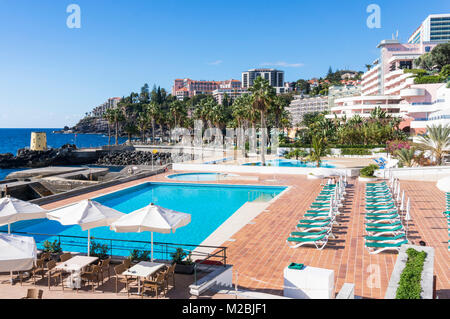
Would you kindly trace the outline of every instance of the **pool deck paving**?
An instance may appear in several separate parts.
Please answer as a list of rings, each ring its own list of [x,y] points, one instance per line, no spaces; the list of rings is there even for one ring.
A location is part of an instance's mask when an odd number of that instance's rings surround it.
[[[278,295],[283,295],[283,269],[293,262],[302,263],[310,266],[335,270],[335,292],[338,292],[344,283],[355,283],[355,295],[364,298],[383,298],[397,257],[397,253],[385,252],[372,256],[364,246],[364,196],[365,184],[354,179],[350,180],[344,205],[338,218],[339,225],[332,229],[337,238],[329,240],[327,246],[322,250],[318,250],[311,246],[303,246],[295,249],[288,247],[286,240],[321,189],[321,180],[308,180],[306,176],[241,174],[243,176],[259,176],[259,182],[244,180],[201,182],[203,184],[225,184],[290,186],[289,190],[284,192],[262,212],[232,235],[232,241],[226,241],[220,245],[227,247],[227,264],[233,265],[234,276],[238,275],[238,285],[241,290],[260,292]],[[435,248],[435,269],[437,294],[439,298],[450,298],[450,253],[447,248],[448,236],[447,223],[442,213],[445,207],[445,194],[437,189],[434,182],[401,181],[401,189],[405,191],[405,196],[411,198],[411,213],[412,221],[409,222],[408,237],[411,243],[417,245],[422,241]],[[42,206],[47,209],[53,209],[85,199],[95,197],[149,181],[158,182],[176,182],[167,178],[167,175],[181,172],[171,172],[111,187]],[[0,299],[7,292],[6,285],[0,285]],[[218,294],[215,298],[227,297]]]

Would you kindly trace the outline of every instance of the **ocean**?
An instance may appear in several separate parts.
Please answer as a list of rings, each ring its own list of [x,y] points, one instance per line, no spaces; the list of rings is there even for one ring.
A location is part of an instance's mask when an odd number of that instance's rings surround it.
[[[108,136],[100,134],[54,134],[53,131],[62,130],[58,128],[41,129],[37,128],[13,129],[0,128],[0,154],[11,153],[15,155],[19,149],[30,146],[31,132],[46,132],[47,138],[47,146],[49,147],[58,148],[67,143],[74,144],[79,148],[88,147],[96,147],[106,145],[108,144]],[[0,169],[0,180],[3,180],[9,173],[20,170],[18,169]],[[124,143],[127,138],[119,138],[119,143]],[[112,144],[116,141],[112,135],[111,142]]]

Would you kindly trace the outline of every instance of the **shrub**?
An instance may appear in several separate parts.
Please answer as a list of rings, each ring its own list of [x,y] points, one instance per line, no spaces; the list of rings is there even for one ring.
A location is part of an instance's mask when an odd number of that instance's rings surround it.
[[[137,249],[133,249],[135,250],[131,251],[130,255],[128,258],[133,261],[133,260],[138,261],[150,261],[150,251],[142,251]]]
[[[62,253],[61,243],[57,240],[56,240],[53,242],[52,243],[47,240],[43,242],[43,250],[44,252],[48,252],[53,254],[57,254]]]
[[[344,155],[371,155],[372,153],[372,152],[366,149],[362,148],[344,148],[346,149],[341,149],[341,154]]]
[[[374,172],[380,167],[376,166],[378,165],[372,164],[368,166],[362,169],[361,168],[360,175],[362,177],[374,177]]]
[[[446,79],[439,75],[430,75],[426,76],[417,77],[414,79],[414,83],[417,84],[426,84],[439,83],[444,82],[444,80]]]
[[[90,251],[91,256],[97,257],[100,259],[105,259],[109,256],[108,251],[109,251],[109,247],[107,244],[103,244],[92,241],[91,240]]]
[[[330,147],[334,148],[338,148],[343,149],[349,148],[356,149],[354,148],[368,149],[381,148],[385,148],[385,145],[349,145],[340,145],[338,144]]]
[[[177,248],[175,252],[171,254],[172,259],[172,263],[180,264],[185,265],[189,265],[193,264],[192,260],[191,259],[191,252],[187,253],[181,248]]]
[[[424,251],[420,252],[414,249],[410,248],[406,251],[408,258],[405,267],[400,277],[399,286],[396,293],[396,299],[420,299],[420,295],[422,291],[421,284],[421,275],[423,270],[423,266],[427,255]]]
[[[406,73],[411,73],[420,77],[426,75],[427,73],[427,71],[423,69],[404,69],[403,72]]]

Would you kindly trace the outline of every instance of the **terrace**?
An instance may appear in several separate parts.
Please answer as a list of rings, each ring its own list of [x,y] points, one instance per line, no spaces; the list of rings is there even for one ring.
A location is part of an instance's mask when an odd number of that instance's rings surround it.
[[[365,184],[353,179],[349,181],[348,195],[344,204],[343,213],[339,218],[339,225],[336,229],[337,239],[330,239],[328,245],[321,251],[309,247],[289,248],[286,243],[286,238],[321,189],[320,180],[309,180],[304,176],[283,175],[239,174],[246,177],[255,177],[259,179],[258,185],[289,186],[289,189],[282,193],[278,199],[269,203],[263,211],[254,215],[252,219],[231,232],[221,245],[227,248],[227,264],[233,265],[233,284],[238,284],[239,290],[271,294],[281,296],[283,292],[283,269],[291,262],[303,263],[311,266],[335,270],[335,289],[336,294],[345,283],[355,283],[355,296],[365,298],[383,298],[398,254],[388,252],[375,255],[370,255],[364,245],[364,194]],[[439,298],[450,298],[450,275],[448,271],[449,257],[447,247],[448,236],[446,220],[441,217],[445,206],[445,194],[438,190],[433,182],[424,182],[402,181],[402,188],[411,200],[411,220],[408,232],[410,241],[417,245],[420,240],[435,248],[435,269],[437,294]],[[116,295],[112,287],[114,281],[110,280],[93,293],[88,288],[78,293],[56,287],[48,291],[45,280],[40,289],[44,289],[44,298],[127,298],[126,292]],[[169,172],[67,199],[44,206],[48,210],[88,198],[92,198],[147,181],[156,182],[166,182],[171,181],[167,176],[178,172]],[[187,286],[193,282],[194,278],[187,275],[177,275],[177,288],[168,293],[167,298],[191,298]],[[34,286],[29,284],[21,285],[0,284],[0,298],[17,298],[25,296],[27,288]],[[201,184],[254,184],[255,181],[242,179],[237,182],[224,180],[211,182],[202,181]],[[203,297],[212,298],[230,298],[235,296],[210,291]],[[10,275],[4,274],[0,279],[8,279]],[[236,283],[236,272],[239,278]]]

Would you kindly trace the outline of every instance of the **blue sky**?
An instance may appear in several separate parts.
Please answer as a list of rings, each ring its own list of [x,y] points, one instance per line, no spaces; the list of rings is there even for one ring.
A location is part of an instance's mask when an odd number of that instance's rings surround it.
[[[321,1],[291,0],[286,2],[242,0],[215,1],[197,0],[69,0],[0,0],[0,127],[60,127],[74,125],[82,115],[112,96],[122,96],[138,90],[144,83],[160,85],[170,91],[173,79],[186,77],[209,80],[240,79],[242,71],[260,66],[274,67],[284,70],[287,81],[324,76],[329,68],[364,70],[364,65],[378,57],[377,44],[399,30],[399,40],[406,40],[428,14],[450,12],[450,0],[413,1],[409,0],[370,0]],[[369,29],[365,23],[369,14],[365,9],[373,2],[381,7],[381,29]],[[73,2],[81,7],[81,29],[68,29],[66,8]]]

